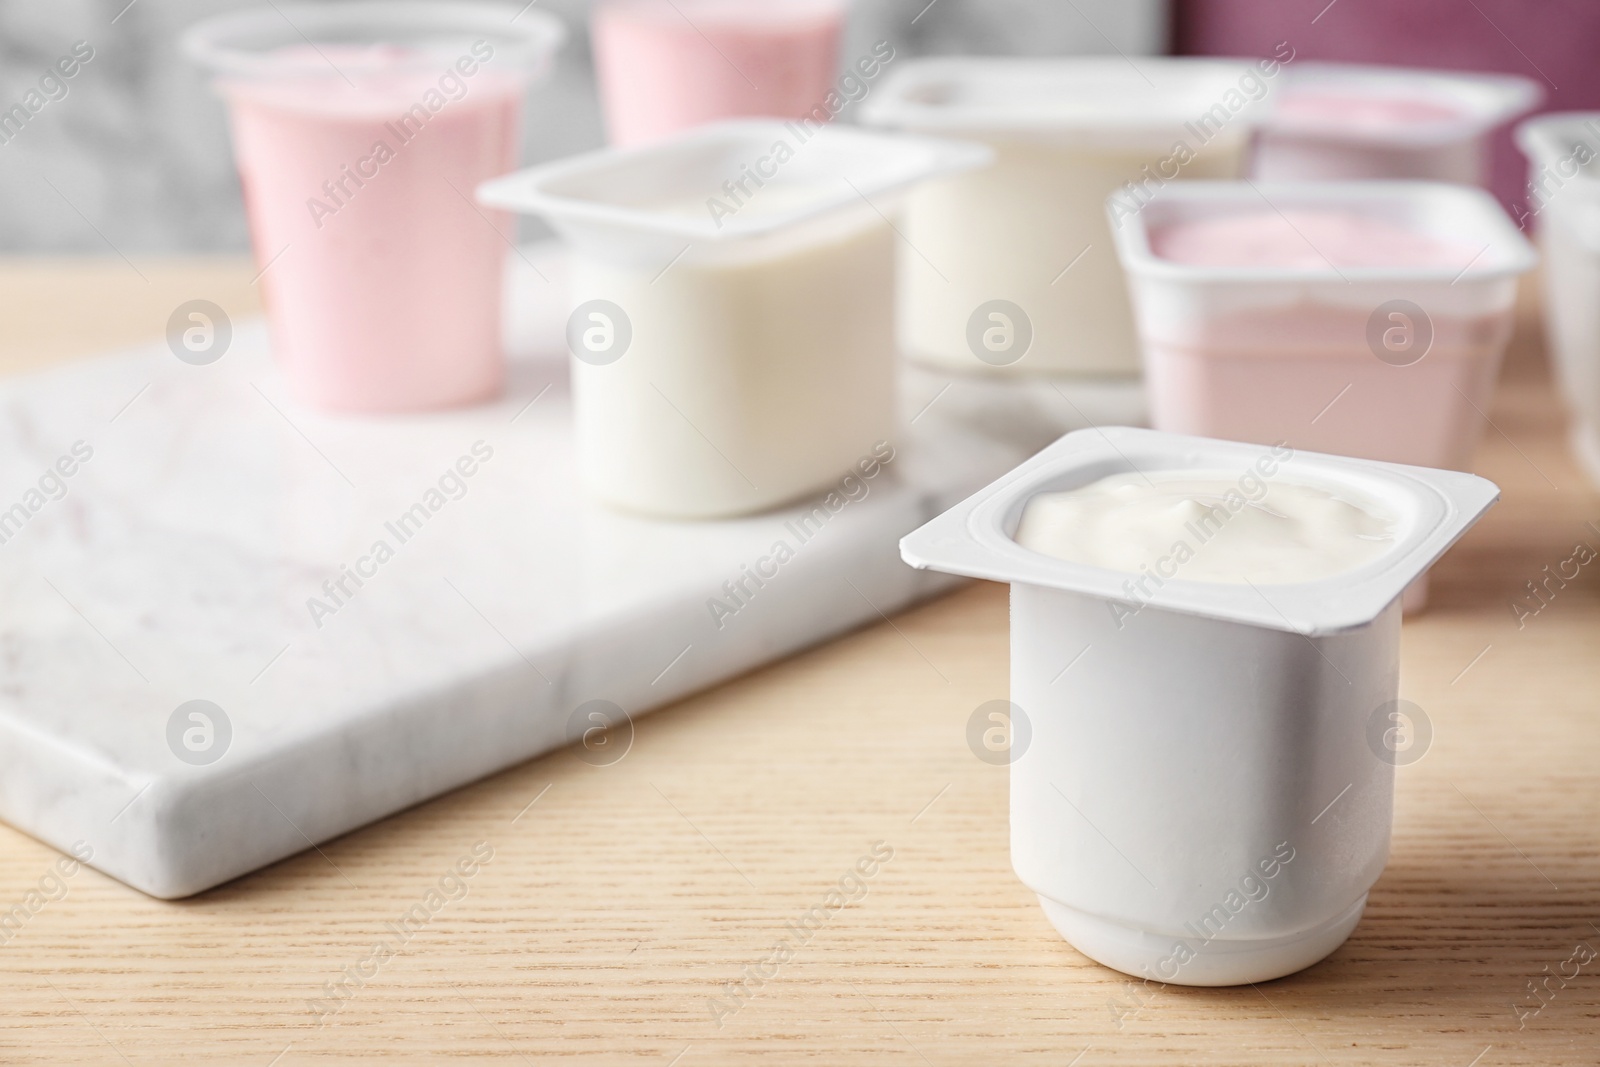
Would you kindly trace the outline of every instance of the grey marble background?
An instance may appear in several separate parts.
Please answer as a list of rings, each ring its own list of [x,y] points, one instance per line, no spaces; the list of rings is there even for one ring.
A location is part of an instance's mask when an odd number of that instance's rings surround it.
[[[176,52],[175,39],[184,26],[214,13],[259,4],[262,0],[98,0],[0,0],[0,112],[17,103],[78,40],[93,46],[94,58],[8,143],[0,144],[0,253],[157,255],[166,253],[243,250],[247,242],[223,109],[201,75]],[[1059,54],[1105,52],[1162,52],[1168,35],[1163,0],[933,0],[857,0],[844,50],[850,56],[888,38],[902,55],[965,53]],[[553,79],[538,88],[530,101],[525,153],[530,163],[595,147],[603,141],[587,36],[588,0],[538,0],[538,7],[561,18],[571,32]]]

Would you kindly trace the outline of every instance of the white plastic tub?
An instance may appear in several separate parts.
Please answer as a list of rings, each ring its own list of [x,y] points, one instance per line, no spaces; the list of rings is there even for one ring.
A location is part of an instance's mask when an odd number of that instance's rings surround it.
[[[1465,468],[1482,430],[1512,322],[1517,279],[1536,262],[1533,250],[1498,204],[1483,191],[1438,183],[1218,183],[1186,183],[1130,215],[1111,203],[1119,255],[1130,278],[1155,429],[1268,444],[1285,441],[1296,448],[1432,467]],[[1421,267],[1340,267],[1323,260],[1307,267],[1190,265],[1157,257],[1150,236],[1166,226],[1193,220],[1308,210],[1336,212],[1378,219],[1424,235],[1446,238],[1464,248],[1460,263]]]
[[[1544,96],[1539,84],[1529,79],[1512,75],[1433,71],[1389,66],[1298,62],[1291,65],[1273,112],[1261,130],[1252,160],[1253,177],[1266,181],[1381,179],[1423,179],[1482,185],[1486,178],[1488,132],[1537,106]]]
[[[1600,157],[1600,112],[1548,114],[1521,124],[1516,137],[1530,164],[1530,208],[1537,221],[1538,240],[1544,259],[1542,278],[1546,332],[1565,402],[1573,417],[1572,436],[1573,448],[1591,481],[1600,486],[1600,173],[1594,164]]]
[[[574,312],[568,328],[581,478],[592,496],[621,509],[672,518],[708,518],[757,512],[823,488],[895,436],[893,308],[895,217],[905,188],[925,178],[984,164],[990,155],[982,146],[775,121],[744,121],[711,125],[644,148],[602,151],[526,170],[480,187],[483,203],[546,217],[570,246]]]
[[[1130,974],[1189,985],[1228,985],[1272,979],[1308,967],[1336,949],[1353,930],[1389,853],[1395,756],[1371,734],[1398,696],[1399,594],[1469,528],[1499,496],[1495,485],[1471,475],[1120,428],[1072,433],[901,541],[902,556],[914,566],[1011,583],[1011,701],[1028,723],[1026,747],[1011,754],[1011,845],[1014,868],[1063,936],[1090,958]],[[1038,493],[1079,487],[1120,471],[1205,470],[1322,487],[1395,520],[1396,537],[1389,552],[1353,570],[1310,583],[1248,585],[1168,579],[1147,598],[1129,591],[1134,575],[1042,556],[1013,541],[1024,507]]]
[[[1101,208],[1108,193],[1130,181],[1151,196],[1175,178],[1236,176],[1280,64],[1177,58],[1094,57],[1050,60],[958,58],[907,61],[863,103],[863,120],[869,124],[983,140],[997,151],[995,166],[925,185],[911,194],[901,255],[900,343],[910,357],[944,368],[979,373],[1133,376],[1139,365],[1126,293]]]

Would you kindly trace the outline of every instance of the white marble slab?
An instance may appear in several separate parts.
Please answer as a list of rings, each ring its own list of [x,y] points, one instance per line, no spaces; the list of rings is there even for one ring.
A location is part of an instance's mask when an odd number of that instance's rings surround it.
[[[0,581],[0,819],[62,849],[87,842],[94,866],[155,897],[187,896],[574,739],[568,720],[588,700],[612,701],[632,717],[891,612],[941,589],[944,579],[900,564],[897,539],[1071,427],[1139,417],[1135,389],[1007,388],[918,373],[905,375],[905,429],[890,467],[803,545],[789,524],[807,508],[719,523],[658,523],[606,512],[583,501],[573,485],[564,358],[549,354],[550,315],[522,315],[510,393],[493,406],[423,417],[336,418],[297,408],[282,394],[259,322],[239,323],[228,354],[212,366],[186,366],[160,345],[0,382]],[[220,706],[232,733],[185,761],[169,741],[169,719],[192,699]],[[781,538],[795,555],[719,628],[707,602]],[[493,454],[406,540],[389,526],[478,444]],[[394,552],[369,578],[337,603],[322,589],[384,540]],[[27,493],[79,441],[93,456],[77,465],[58,500]],[[533,291],[524,307],[558,307],[557,286]],[[20,502],[27,514],[20,527],[4,525],[5,510]],[[337,609],[313,619],[310,597]]]

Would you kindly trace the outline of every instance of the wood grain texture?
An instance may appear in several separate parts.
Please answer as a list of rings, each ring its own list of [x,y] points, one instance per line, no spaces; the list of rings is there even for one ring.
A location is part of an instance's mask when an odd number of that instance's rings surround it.
[[[973,708],[1007,693],[1005,590],[982,584],[641,719],[630,752],[613,766],[589,766],[567,750],[506,772],[186,902],[156,902],[84,868],[0,946],[0,1062],[66,1064],[452,1062],[472,1056],[601,1064],[815,1063],[996,1064],[1544,1065],[1600,1063],[1600,959],[1537,1002],[1526,983],[1558,969],[1580,942],[1600,949],[1600,578],[1586,569],[1520,630],[1509,601],[1581,540],[1600,547],[1600,500],[1573,466],[1528,307],[1476,468],[1504,487],[1504,502],[1435,569],[1431,610],[1404,626],[1402,696],[1425,708],[1436,734],[1424,760],[1400,769],[1393,857],[1353,938],[1324,964],[1277,982],[1229,990],[1142,987],[1081,957],[1058,937],[1008,867],[1006,772],[974,759],[963,738]],[[207,294],[230,309],[249,306],[248,265],[143,265],[149,283],[115,277],[122,263],[0,267],[7,293],[4,358],[9,367],[155,337],[176,302]],[[710,1004],[880,841],[893,850],[860,900],[834,915],[719,1027]],[[322,1025],[310,1002],[383,939],[475,845],[494,854],[358,987]],[[0,827],[0,912],[38,888],[58,854],[21,834]],[[1512,1006],[1543,1007],[1520,1025]]]

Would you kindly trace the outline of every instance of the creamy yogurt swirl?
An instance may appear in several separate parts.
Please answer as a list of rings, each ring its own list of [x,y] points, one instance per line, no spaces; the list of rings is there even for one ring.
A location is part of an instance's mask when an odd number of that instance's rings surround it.
[[[1275,584],[1314,581],[1347,572],[1384,554],[1395,544],[1395,521],[1319,487],[1209,471],[1169,471],[1115,474],[1074,490],[1037,494],[1027,504],[1014,540],[1027,549],[1060,559],[1136,574],[1154,572],[1159,578],[1209,582]]]

